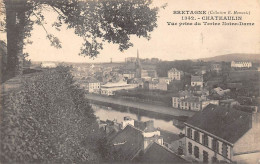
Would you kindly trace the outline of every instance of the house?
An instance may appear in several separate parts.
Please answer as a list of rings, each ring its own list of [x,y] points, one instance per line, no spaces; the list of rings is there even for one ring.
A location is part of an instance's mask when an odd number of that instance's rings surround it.
[[[153,78],[157,78],[157,74],[156,70],[146,70],[142,69],[141,72],[141,78],[144,79],[148,80]]]
[[[136,88],[137,86],[133,84],[127,84],[127,82],[121,81],[114,83],[109,83],[102,85],[101,86],[101,94],[104,95],[110,96],[115,94],[115,91],[123,90],[127,90]]]
[[[167,83],[169,85],[172,80],[171,78],[165,77],[158,77],[158,81],[161,83]]]
[[[125,116],[123,121],[122,124],[121,128],[123,129],[128,125],[134,126],[136,128],[144,132],[145,133],[144,136],[151,136],[156,135],[160,136],[160,131],[154,127],[154,121],[152,120],[147,121],[143,122],[144,121],[138,121],[131,118],[127,116]]]
[[[173,80],[181,80],[182,75],[183,77],[183,72],[176,69],[177,68],[173,68],[169,70],[168,73],[168,78],[172,79]]]
[[[246,61],[232,61],[231,63],[231,67],[234,68],[251,68],[252,66],[252,62]]]
[[[230,92],[230,89],[225,89],[225,90],[219,87],[213,89],[213,93],[216,93],[220,96],[222,96]]]
[[[196,87],[194,86],[198,86],[203,87],[203,83],[204,85],[203,80],[203,76],[201,75],[195,75],[193,76],[192,74],[191,79],[191,86]]]
[[[231,163],[235,162],[240,163],[252,163],[246,160],[254,160],[256,161],[260,159],[260,136],[260,117],[259,113],[249,113],[238,110],[231,108],[227,108],[210,104],[203,111],[196,114],[185,122],[186,157],[201,162],[210,163],[214,163],[218,161]],[[258,159],[253,159],[245,158],[248,156],[253,156]]]
[[[200,111],[204,109],[207,105],[212,104],[219,105],[219,100],[215,100],[203,99],[201,97],[195,96],[191,96],[189,97],[185,97],[187,98],[181,97],[172,97],[172,104],[173,108],[176,108],[186,110]]]
[[[155,81],[157,80],[148,82],[149,90],[162,90],[167,91],[168,85],[165,81]]]
[[[120,155],[121,160],[119,161],[131,161],[135,158],[139,156],[141,153],[145,151],[148,146],[154,142],[156,142],[161,145],[163,144],[163,140],[161,136],[155,134],[151,135],[153,133],[147,132],[145,132],[129,124],[123,130],[119,131],[117,135],[109,141],[113,146],[113,148],[116,152],[119,157]]]
[[[95,93],[99,94],[100,93],[101,83],[99,81],[92,77],[88,77],[86,80],[86,90],[90,93]]]
[[[148,150],[144,151],[144,154],[138,158],[135,159],[134,162],[141,163],[189,163],[189,162],[180,156],[176,154],[164,146],[159,144],[155,142],[154,142],[146,149]]]

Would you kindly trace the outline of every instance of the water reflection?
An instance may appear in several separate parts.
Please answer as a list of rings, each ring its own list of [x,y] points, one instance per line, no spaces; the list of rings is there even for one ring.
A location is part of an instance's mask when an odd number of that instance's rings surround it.
[[[96,105],[92,104],[92,106],[96,116],[100,118],[100,120],[118,120],[116,121],[120,123],[122,122],[124,117],[127,116],[137,120],[142,121],[154,120],[154,125],[155,127],[170,131],[176,133],[181,133],[184,126],[183,122],[186,118],[183,117],[179,118],[172,116],[154,113],[141,110],[135,110],[127,108],[105,107],[106,106]],[[181,121],[177,119],[181,119],[183,121]]]

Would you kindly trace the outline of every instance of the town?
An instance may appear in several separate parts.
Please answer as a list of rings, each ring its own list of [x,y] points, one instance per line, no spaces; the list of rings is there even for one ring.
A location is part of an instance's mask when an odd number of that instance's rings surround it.
[[[224,162],[231,163],[236,162],[241,163],[256,162],[256,157],[259,157],[260,130],[259,99],[259,63],[254,63],[251,61],[241,61],[221,62],[197,60],[198,61],[162,61],[158,58],[146,59],[142,59],[140,54],[137,49],[137,56],[125,58],[125,62],[119,63],[113,63],[112,59],[109,63],[91,64],[74,64],[72,71],[76,84],[86,91],[86,96],[94,107],[106,106],[111,109],[123,107],[134,110],[138,110],[159,114],[178,116],[185,116],[183,120],[177,119],[182,123],[179,127],[179,133],[172,131],[159,125],[155,127],[153,118],[147,121],[143,121],[129,117],[127,113],[118,122],[116,118],[109,120],[108,118],[103,120],[99,119],[99,127],[103,132],[107,139],[113,146],[113,148],[120,160],[140,162],[175,162],[179,163],[200,162],[207,163]],[[51,67],[56,64],[42,63],[42,67]],[[146,109],[146,105],[151,105],[147,108]]]
[[[0,0],[0,57],[1,61],[0,88],[0,163],[71,163],[75,164],[82,163],[208,163],[260,164],[260,48],[259,25],[259,4],[256,0],[242,1],[220,1],[140,0]]]

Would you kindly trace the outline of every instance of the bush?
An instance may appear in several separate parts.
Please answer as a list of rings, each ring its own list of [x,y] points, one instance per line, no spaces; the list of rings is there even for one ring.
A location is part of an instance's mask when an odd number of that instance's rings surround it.
[[[22,81],[21,87],[18,91],[11,93],[5,98],[4,105],[4,110],[2,110],[2,115],[0,143],[1,145],[0,157],[2,163],[39,162],[45,163],[48,162],[55,163],[66,162],[70,163],[75,162],[93,161],[97,159],[96,155],[92,151],[93,149],[90,143],[95,136],[97,131],[96,123],[96,119],[92,109],[84,97],[84,92],[77,86],[73,86],[73,77],[69,72],[71,68],[59,66],[55,69],[47,70],[43,72],[37,73],[30,78]]]

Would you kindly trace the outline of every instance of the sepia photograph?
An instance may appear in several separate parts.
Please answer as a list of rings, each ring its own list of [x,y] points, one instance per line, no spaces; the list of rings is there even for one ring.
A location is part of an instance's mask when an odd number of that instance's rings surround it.
[[[260,164],[260,4],[258,0],[109,0],[0,0],[0,160],[0,164],[23,163],[131,163],[171,163],[175,164],[192,163],[209,163]]]

